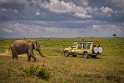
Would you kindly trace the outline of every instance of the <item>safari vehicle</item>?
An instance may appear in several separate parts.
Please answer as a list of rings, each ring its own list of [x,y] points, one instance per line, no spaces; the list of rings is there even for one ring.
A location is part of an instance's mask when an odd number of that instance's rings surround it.
[[[94,58],[98,55],[102,53],[102,48],[100,46],[100,44],[99,44],[94,41],[81,41],[83,42],[79,42],[77,43],[76,41],[72,47],[66,48],[64,50],[64,56],[66,56],[66,57],[70,55],[73,55],[71,56],[76,57],[78,55],[83,55],[84,58],[94,57]],[[96,47],[97,44],[99,47]]]

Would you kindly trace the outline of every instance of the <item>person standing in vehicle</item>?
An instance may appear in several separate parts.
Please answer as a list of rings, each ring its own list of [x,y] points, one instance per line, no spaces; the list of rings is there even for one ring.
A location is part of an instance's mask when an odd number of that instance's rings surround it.
[[[98,47],[97,47],[95,44],[93,49],[95,54],[97,54],[99,51]]]
[[[99,54],[103,53],[102,52],[102,46],[101,48],[100,43],[98,48],[99,50]]]

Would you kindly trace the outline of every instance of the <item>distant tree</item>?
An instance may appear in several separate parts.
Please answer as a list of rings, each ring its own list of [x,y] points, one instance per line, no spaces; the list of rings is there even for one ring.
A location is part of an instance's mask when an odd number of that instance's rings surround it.
[[[117,34],[113,34],[113,37],[116,38]]]

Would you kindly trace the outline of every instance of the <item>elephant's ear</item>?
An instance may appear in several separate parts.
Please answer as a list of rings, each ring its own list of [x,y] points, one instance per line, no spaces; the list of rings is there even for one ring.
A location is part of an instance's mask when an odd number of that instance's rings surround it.
[[[35,49],[37,48],[37,41],[33,41],[34,50]]]

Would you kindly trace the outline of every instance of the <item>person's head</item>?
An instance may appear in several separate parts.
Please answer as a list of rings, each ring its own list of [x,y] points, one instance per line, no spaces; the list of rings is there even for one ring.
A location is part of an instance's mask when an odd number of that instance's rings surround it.
[[[100,43],[99,46],[100,48]]]

